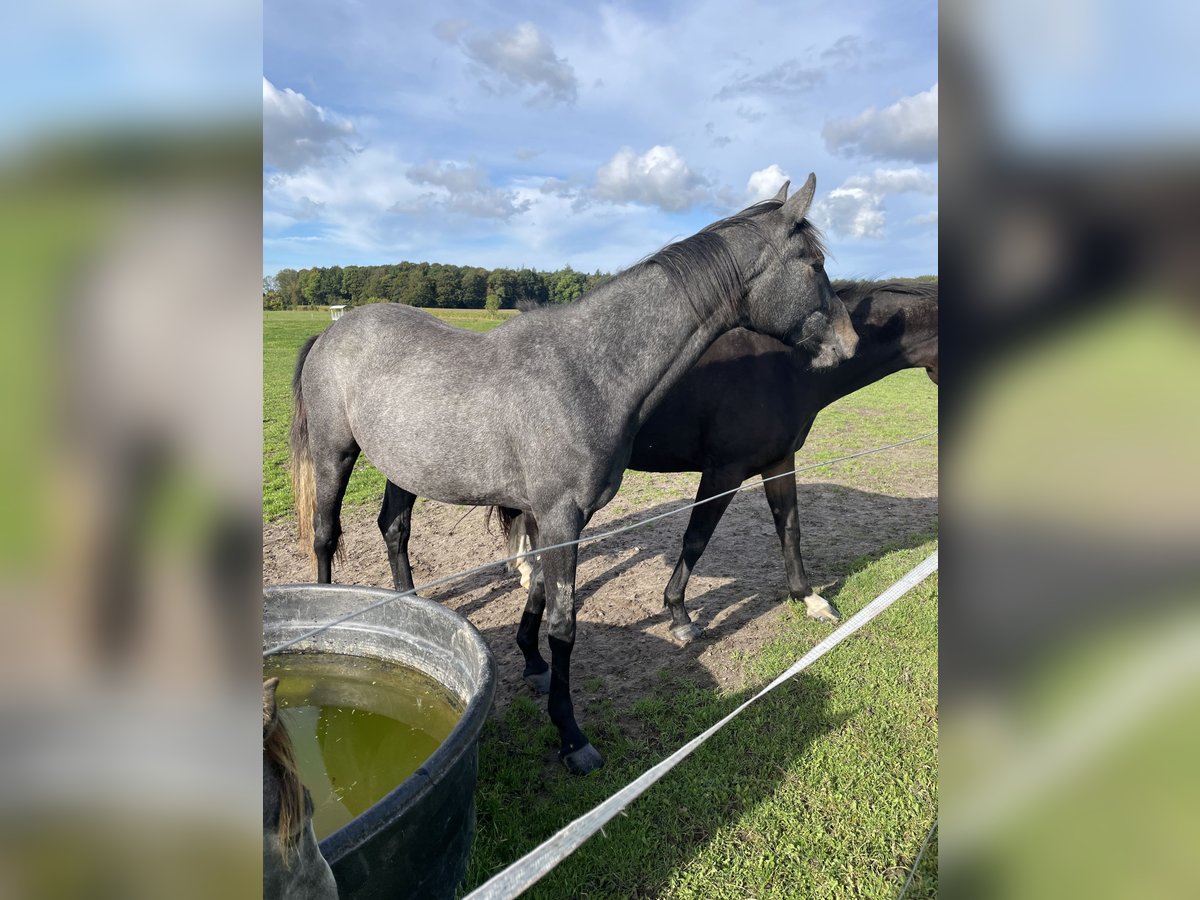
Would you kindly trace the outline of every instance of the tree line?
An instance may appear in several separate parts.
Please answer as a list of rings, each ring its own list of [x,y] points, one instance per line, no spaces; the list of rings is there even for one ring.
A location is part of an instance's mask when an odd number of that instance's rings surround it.
[[[525,268],[520,269],[468,267],[440,264],[402,262],[398,264],[373,266],[338,266],[280,270],[276,275],[263,280],[263,308],[270,310],[339,305],[353,306],[377,302],[392,302],[421,307],[480,309],[516,308],[520,304],[570,303],[607,276],[599,271],[592,274],[577,272],[569,266],[554,272],[543,272]]]

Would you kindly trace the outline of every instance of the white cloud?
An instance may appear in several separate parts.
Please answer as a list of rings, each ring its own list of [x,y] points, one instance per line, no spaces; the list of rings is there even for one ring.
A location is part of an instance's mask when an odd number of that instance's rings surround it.
[[[529,103],[574,103],[577,97],[578,83],[574,70],[565,58],[558,57],[549,39],[531,22],[521,23],[511,30],[502,30],[484,35],[468,36],[466,23],[456,21],[438,23],[434,33],[445,42],[457,44],[466,56],[482,69],[486,77],[481,78],[481,84],[488,90],[499,93],[534,89]]]
[[[746,203],[750,204],[774,197],[784,182],[790,180],[790,176],[785,173],[777,164],[772,164],[766,168],[753,172],[748,179],[745,196]]]
[[[355,134],[353,123],[311,102],[302,94],[287,88],[280,90],[263,77],[263,157],[266,164],[282,171],[291,172],[297,171],[322,159],[343,154],[351,148],[347,141]]]
[[[440,207],[446,210],[478,218],[508,219],[528,208],[528,203],[517,203],[515,194],[492,186],[485,171],[476,164],[451,161],[425,163],[410,167],[407,172],[407,179],[415,184],[428,185],[442,190],[423,194],[414,201],[404,201],[393,207],[393,211],[415,213]]]
[[[902,159],[917,162],[932,162],[938,158],[938,83],[929,90],[902,99],[882,110],[870,107],[855,117],[829,120],[822,131],[825,143],[830,152],[845,157],[858,157],[876,159]]]
[[[710,198],[707,181],[692,170],[673,146],[655,146],[639,157],[630,147],[624,147],[598,170],[593,194],[597,199],[620,203],[638,203],[657,207],[668,212],[680,212]]]
[[[929,174],[915,167],[902,169],[877,169],[869,175],[855,175],[814,203],[812,217],[818,226],[839,236],[854,239],[880,239],[884,237],[887,219],[884,205],[887,196],[902,193],[936,194],[937,184]]]
[[[906,224],[921,225],[937,225],[939,221],[939,209],[933,209],[933,210],[920,214],[909,219]]]

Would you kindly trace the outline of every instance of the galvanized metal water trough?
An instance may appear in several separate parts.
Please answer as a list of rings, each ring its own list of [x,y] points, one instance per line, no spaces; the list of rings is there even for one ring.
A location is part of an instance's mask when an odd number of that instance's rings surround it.
[[[434,602],[381,589],[349,585],[272,585],[264,588],[264,649],[285,642],[340,616],[361,609],[390,596],[395,600],[297,643],[285,653],[332,653],[363,657],[419,670],[442,684],[459,702],[464,713],[450,735],[415,773],[360,816],[321,841],[320,849],[332,868],[342,900],[367,900],[371,898],[451,898],[464,875],[475,832],[475,787],[478,769],[478,738],[492,703],[495,687],[495,661],[481,635],[466,619]]]

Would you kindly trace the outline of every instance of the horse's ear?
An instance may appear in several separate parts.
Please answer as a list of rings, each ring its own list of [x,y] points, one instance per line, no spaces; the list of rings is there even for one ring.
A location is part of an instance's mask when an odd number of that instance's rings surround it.
[[[263,681],[263,732],[265,738],[273,728],[275,724],[277,708],[276,703],[276,693],[279,683],[279,677],[273,677]]]
[[[802,220],[810,207],[815,193],[815,174],[811,173],[805,183],[781,208],[787,222],[794,224]]]
[[[773,199],[782,203],[786,201],[790,184],[790,180],[786,180]]]

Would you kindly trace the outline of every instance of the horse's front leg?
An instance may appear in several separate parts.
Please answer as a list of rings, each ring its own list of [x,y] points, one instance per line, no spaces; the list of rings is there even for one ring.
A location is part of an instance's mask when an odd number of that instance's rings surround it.
[[[764,491],[773,516],[782,551],[789,592],[793,598],[800,599],[804,602],[808,617],[836,625],[842,619],[837,607],[813,591],[805,570],[801,553],[795,473],[788,474],[794,467],[794,458],[790,456],[773,465],[762,473],[764,479],[773,478],[764,483]]]
[[[559,731],[561,744],[560,757],[568,770],[575,774],[587,774],[603,765],[605,759],[590,743],[576,722],[570,695],[570,660],[575,640],[575,580],[577,561],[577,546],[540,552],[541,568],[545,583],[548,612],[548,640],[551,652],[550,685],[548,704],[549,716]],[[581,532],[585,519],[578,510],[570,510],[547,516],[538,515],[541,547],[576,540]]]
[[[680,555],[664,593],[664,602],[672,617],[671,634],[684,645],[700,636],[701,630],[691,619],[685,606],[685,593],[691,573],[704,551],[732,498],[730,494],[693,508],[685,534]],[[742,470],[718,469],[703,471],[696,498],[697,503],[735,488],[742,482],[743,474]]]

